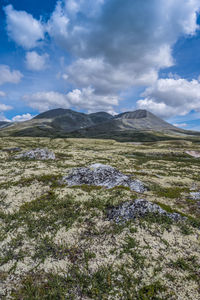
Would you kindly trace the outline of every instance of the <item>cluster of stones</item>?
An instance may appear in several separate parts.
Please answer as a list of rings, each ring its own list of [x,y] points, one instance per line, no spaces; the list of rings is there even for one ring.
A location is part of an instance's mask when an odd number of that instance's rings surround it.
[[[194,200],[200,200],[200,192],[190,192],[190,197]]]
[[[55,154],[51,151],[47,149],[43,149],[37,148],[19,154],[14,157],[16,159],[28,159],[45,160],[55,160]]]
[[[119,186],[127,187],[131,190],[140,193],[144,193],[146,189],[145,185],[139,180],[134,180],[128,175],[123,174],[115,168],[108,165],[98,164],[93,164],[88,167],[75,168],[70,171],[68,175],[62,178],[62,184],[67,184],[68,186],[87,185],[97,186],[104,187],[110,189]],[[158,205],[147,201],[142,199],[138,199],[133,202],[128,201],[122,204],[117,207],[112,208],[108,210],[108,219],[113,220],[117,223],[144,216],[149,213],[157,214],[169,217],[175,221],[179,221],[182,217],[176,213],[168,213],[164,210]],[[26,158],[26,159],[49,160],[55,160],[55,155],[51,150],[45,149],[36,148],[19,154],[15,156],[15,159],[21,159]],[[191,193],[191,196],[195,199],[200,199],[200,193]]]
[[[125,175],[116,169],[108,165],[98,164],[94,164],[88,167],[76,168],[72,170],[71,171],[67,176],[63,177],[62,181],[70,186],[82,185],[87,184],[85,185],[101,186],[110,189],[119,186],[129,187],[130,189],[139,193],[143,193],[146,189],[143,183],[139,180],[132,180],[130,176]]]
[[[168,217],[174,221],[178,221],[182,219],[183,219],[183,217],[177,213],[169,213],[164,210],[158,205],[143,199],[138,199],[134,201],[129,201],[122,204],[116,207],[115,207],[108,209],[107,214],[109,220],[113,220],[117,223],[123,222],[126,221],[137,218],[138,217],[143,217],[146,215],[151,213],[163,216]]]

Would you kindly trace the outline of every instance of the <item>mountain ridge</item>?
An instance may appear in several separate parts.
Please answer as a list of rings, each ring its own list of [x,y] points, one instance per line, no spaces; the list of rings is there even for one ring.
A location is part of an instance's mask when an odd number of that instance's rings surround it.
[[[86,113],[79,112],[69,109],[57,108],[39,114],[32,119],[31,120],[19,123],[12,123],[12,125],[4,128],[0,128],[0,136],[19,136],[42,137],[70,137],[93,138],[104,138],[125,140],[128,141],[144,139],[148,141],[162,139],[177,138],[178,135],[183,136],[188,134],[192,136],[192,132],[187,131],[176,127],[158,117],[152,113],[146,110],[127,111],[114,116],[102,111],[100,112],[86,114]],[[200,133],[195,133],[197,137]]]

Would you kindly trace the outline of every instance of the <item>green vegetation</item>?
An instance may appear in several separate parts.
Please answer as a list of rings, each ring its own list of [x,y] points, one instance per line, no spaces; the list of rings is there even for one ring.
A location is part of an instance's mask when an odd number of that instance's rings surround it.
[[[48,148],[56,153],[56,161],[15,160],[6,151],[0,151],[1,172],[0,177],[0,280],[2,284],[1,299],[29,300],[34,299],[103,299],[170,300],[180,297],[184,300],[198,299],[200,283],[199,278],[200,261],[199,238],[200,219],[199,202],[190,198],[190,190],[200,190],[199,160],[185,155],[186,149],[200,151],[200,145],[189,141],[175,140],[148,142],[138,144],[128,143],[119,143],[113,140],[82,139],[16,138],[8,138],[0,139],[0,149],[19,146],[23,151],[33,148]],[[108,190],[102,187],[84,185],[71,187],[61,183],[61,179],[74,167],[87,166],[93,163],[103,163],[111,165],[124,173],[144,182],[148,189],[143,195],[120,186]],[[184,219],[176,223],[168,217],[153,213],[125,222],[117,223],[107,218],[108,209],[136,199],[143,199],[156,203],[168,213],[179,213]]]

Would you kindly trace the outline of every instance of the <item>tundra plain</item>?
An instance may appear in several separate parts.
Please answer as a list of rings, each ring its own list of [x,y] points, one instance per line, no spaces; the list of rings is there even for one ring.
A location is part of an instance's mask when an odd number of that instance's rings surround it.
[[[179,140],[144,143],[121,143],[111,140],[79,139],[21,138],[6,137],[0,139],[0,216],[1,220],[0,235],[0,298],[6,299],[116,299],[157,300],[161,299],[196,300],[200,299],[200,200],[192,198],[191,193],[200,192],[200,158],[191,156],[188,151],[200,152],[200,143],[191,141]],[[110,189],[94,186],[84,185],[70,187],[61,183],[61,179],[73,168],[89,166],[96,163],[109,165],[124,173],[142,181],[148,189],[142,195],[127,188],[120,186]],[[108,209],[136,199],[143,199],[157,204],[167,212],[177,212],[184,218],[181,222],[175,222],[167,217],[151,214],[125,222],[117,223],[113,220],[108,219],[107,213]],[[56,159],[44,161],[13,158],[17,154],[7,149],[17,147],[23,151],[38,148],[47,148],[55,153]]]

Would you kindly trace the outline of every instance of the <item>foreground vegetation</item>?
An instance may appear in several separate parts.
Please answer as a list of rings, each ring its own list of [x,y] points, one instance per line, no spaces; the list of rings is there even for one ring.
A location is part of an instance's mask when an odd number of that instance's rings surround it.
[[[153,300],[166,299],[190,300],[200,299],[200,202],[190,198],[190,191],[200,191],[200,177],[199,173],[200,159],[191,157],[184,152],[188,150],[200,151],[200,144],[189,141],[166,141],[151,143],[120,143],[110,140],[27,138],[6,138],[0,139],[0,150],[18,146],[23,150],[37,148],[48,148],[56,153],[56,161],[15,160],[12,152],[0,151],[0,216],[1,220],[0,235],[0,283],[0,298],[5,299],[123,299]],[[142,195],[123,187],[108,189],[84,185],[82,186],[68,187],[61,184],[60,180],[71,168],[90,165],[94,163],[108,164],[144,182],[149,189]],[[123,202],[140,198],[157,203],[167,212],[177,212],[186,218],[184,222],[175,223],[167,218],[151,215],[121,224],[117,224],[107,219],[107,209]]]

